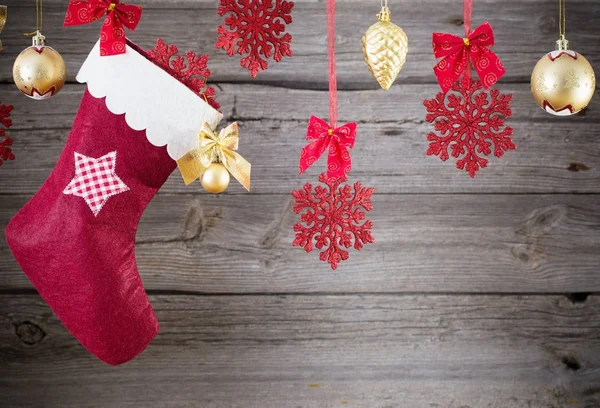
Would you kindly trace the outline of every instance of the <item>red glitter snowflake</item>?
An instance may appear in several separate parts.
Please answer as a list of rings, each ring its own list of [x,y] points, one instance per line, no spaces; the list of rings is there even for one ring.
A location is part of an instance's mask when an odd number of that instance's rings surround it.
[[[349,259],[349,253],[342,248],[349,248],[352,244],[352,237],[354,237],[354,248],[359,251],[365,243],[374,243],[374,238],[371,233],[373,223],[369,220],[359,224],[366,216],[360,207],[368,212],[373,208],[371,200],[374,189],[363,187],[360,182],[354,183],[354,193],[349,185],[339,186],[346,181],[347,177],[328,179],[325,172],[319,176],[319,182],[327,184],[328,188],[316,186],[313,193],[311,183],[304,184],[303,189],[291,191],[296,203],[293,208],[294,213],[298,214],[305,210],[301,217],[306,226],[299,222],[293,226],[296,236],[292,246],[302,246],[307,253],[313,250],[313,237],[317,249],[327,248],[320,255],[320,260],[328,262],[335,271],[340,261]]]
[[[225,25],[220,25],[217,30],[219,37],[215,45],[216,48],[224,48],[229,56],[234,56],[236,44],[238,46],[237,53],[241,55],[250,54],[240,60],[240,65],[251,72],[252,77],[256,77],[259,70],[267,70],[268,62],[262,58],[261,53],[266,59],[271,57],[279,63],[283,56],[292,56],[290,45],[292,37],[289,33],[282,34],[286,28],[283,23],[288,24],[292,23],[291,11],[295,3],[289,1],[275,0],[275,5],[273,0],[220,0],[220,6],[217,13],[221,16],[230,13],[224,20]],[[226,30],[227,25],[231,31]]]
[[[193,51],[187,51],[185,60],[182,56],[176,56],[178,52],[178,47],[174,45],[168,45],[159,37],[155,49],[147,51],[147,55],[150,60],[184,84],[190,89],[204,98],[210,106],[218,110],[220,105],[215,98],[215,89],[207,86],[207,81],[211,74],[211,72],[207,67],[209,55],[201,55],[197,56]]]
[[[504,127],[504,119],[511,116],[512,112],[509,105],[512,98],[511,94],[505,95],[496,89],[492,89],[488,92],[484,90],[481,82],[477,80],[471,83],[470,79],[464,77],[453,85],[446,98],[443,92],[438,93],[434,99],[423,101],[428,113],[425,119],[431,123],[435,123],[435,129],[439,134],[432,132],[428,133],[427,138],[430,142],[426,155],[438,155],[443,162],[449,158],[449,147],[453,157],[458,158],[464,156],[456,162],[456,168],[468,171],[472,179],[479,169],[487,167],[488,160],[480,155],[486,156],[491,154],[493,145],[495,157],[500,157],[508,150],[517,149],[511,138],[514,130],[510,127]]]
[[[0,124],[4,127],[0,129],[0,165],[2,165],[3,161],[13,160],[16,158],[12,152],[12,139],[5,135],[5,131],[12,126],[12,121],[10,118],[11,111],[13,110],[13,105],[5,105],[1,104],[0,107]]]

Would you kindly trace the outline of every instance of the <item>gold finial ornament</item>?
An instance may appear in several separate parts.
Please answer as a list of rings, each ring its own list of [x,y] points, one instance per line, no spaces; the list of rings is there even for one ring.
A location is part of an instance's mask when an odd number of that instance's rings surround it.
[[[6,23],[7,17],[7,6],[1,5],[0,6],[0,34],[2,31]],[[3,48],[1,40],[0,41],[0,51],[4,50],[3,49]]]
[[[386,0],[377,16],[379,21],[371,26],[362,38],[363,52],[367,66],[378,82],[384,90],[389,90],[399,73],[405,62],[408,49],[408,38],[402,29],[391,22],[391,12],[387,5],[387,0]]]
[[[580,54],[569,48],[569,42],[565,36],[565,0],[559,0],[559,38],[556,42],[556,50],[548,53],[539,60],[532,73],[531,80],[531,90],[537,104],[548,113],[559,116],[567,116],[575,114],[587,106],[593,96],[596,84],[594,71],[587,59]]]

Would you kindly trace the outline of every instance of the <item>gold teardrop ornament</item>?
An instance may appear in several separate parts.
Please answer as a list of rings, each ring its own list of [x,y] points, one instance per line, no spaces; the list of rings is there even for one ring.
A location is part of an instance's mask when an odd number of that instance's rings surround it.
[[[402,29],[391,22],[391,12],[387,6],[382,6],[382,9],[378,16],[379,21],[371,26],[362,38],[363,52],[367,66],[378,82],[384,90],[389,90],[399,73],[405,62],[408,49],[408,38]]]

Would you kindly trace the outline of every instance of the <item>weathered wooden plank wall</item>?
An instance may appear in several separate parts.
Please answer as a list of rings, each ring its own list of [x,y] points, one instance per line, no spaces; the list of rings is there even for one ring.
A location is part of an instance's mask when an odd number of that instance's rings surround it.
[[[289,246],[293,238],[290,190],[315,177],[317,169],[300,178],[296,173],[297,156],[309,114],[327,115],[326,45],[323,1],[296,1],[292,31],[295,56],[271,67],[254,81],[237,62],[215,49],[216,0],[136,0],[144,9],[144,18],[131,38],[148,49],[159,36],[183,49],[210,53],[215,85],[227,121],[239,120],[244,138],[243,153],[253,164],[253,193],[247,194],[235,184],[222,196],[208,196],[173,175],[143,215],[137,236],[137,264],[161,324],[161,332],[139,359],[115,369],[98,362],[71,337],[21,273],[4,240],[0,239],[0,406],[68,407],[187,406],[212,408],[316,408],[345,406],[367,408],[600,408],[600,147],[600,104],[598,96],[581,115],[560,119],[549,117],[532,102],[528,81],[532,67],[557,36],[555,0],[475,1],[474,24],[490,19],[497,37],[496,49],[509,71],[498,87],[514,94],[512,125],[519,149],[495,160],[474,181],[448,163],[425,156],[427,125],[422,101],[437,91],[431,71],[430,33],[434,31],[462,32],[461,1],[413,0],[391,3],[395,21],[404,28],[410,39],[409,59],[392,91],[380,92],[361,59],[360,37],[375,18],[378,2],[338,0],[337,40],[341,119],[359,121],[359,139],[353,154],[353,176],[376,188],[373,213],[377,243],[366,248],[333,273],[313,255]],[[67,1],[45,0],[45,35],[67,61],[70,81],[57,98],[36,103],[20,96],[11,82],[11,63],[28,41],[20,34],[34,27],[33,1],[9,1],[9,25],[0,36],[6,48],[0,55],[0,101],[15,105],[13,135],[17,160],[0,167],[0,228],[4,226],[47,178],[64,144],[84,88],[73,79],[98,34],[99,25],[65,29],[60,27]],[[599,70],[600,3],[593,0],[569,0],[567,25],[570,42]]]

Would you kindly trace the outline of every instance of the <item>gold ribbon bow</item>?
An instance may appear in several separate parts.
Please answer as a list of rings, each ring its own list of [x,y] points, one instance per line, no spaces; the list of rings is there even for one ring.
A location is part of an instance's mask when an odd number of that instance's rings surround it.
[[[0,6],[0,33],[2,32],[4,27],[6,23],[7,17],[7,6]],[[4,50],[3,49],[3,46],[1,40],[0,41],[0,51]]]
[[[177,164],[186,185],[188,185],[203,175],[212,162],[220,162],[240,184],[250,191],[250,184],[251,164],[239,154],[234,151],[238,149],[239,138],[237,122],[233,123],[220,131],[218,135],[206,122],[204,122],[198,134],[198,145],[187,153],[181,158],[177,160]]]

